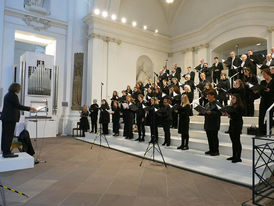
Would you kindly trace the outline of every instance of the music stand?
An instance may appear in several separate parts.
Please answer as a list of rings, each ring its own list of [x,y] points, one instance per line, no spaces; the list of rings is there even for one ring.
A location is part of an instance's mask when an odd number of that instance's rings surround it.
[[[144,159],[145,159],[147,153],[152,149],[152,159],[154,163],[155,161],[155,150],[161,155],[163,162],[166,168],[167,166],[167,165],[164,158],[163,154],[158,143],[158,141],[156,141],[156,138],[154,134],[153,136],[152,134],[152,141],[149,142],[139,166],[141,167]],[[156,124],[155,117],[155,115],[153,115],[152,120],[152,124]],[[155,95],[155,88],[153,88],[153,93],[154,91],[153,95],[155,99],[156,96]],[[155,77],[156,75],[154,71],[154,73],[154,87],[155,85]],[[154,130],[155,130],[155,128],[154,126],[153,129]],[[155,109],[155,107],[153,106],[154,108],[152,109]],[[166,63],[167,65],[167,60]],[[157,149],[156,147],[157,144]],[[155,135],[155,131],[154,132]]]
[[[95,143],[98,137],[99,137],[100,141],[100,148],[102,145],[102,138],[104,139],[107,144],[108,148],[110,148],[108,141],[106,137],[102,132],[102,123],[99,123],[99,130],[98,130],[94,140],[92,144],[91,145],[91,149],[94,147],[92,146],[96,144]],[[102,101],[102,88],[104,84],[105,83],[101,82],[101,103]]]
[[[40,160],[40,156],[41,150],[39,152],[38,145],[38,115],[37,115],[39,111],[43,110],[44,109],[49,109],[46,107],[41,107],[43,108],[39,108],[37,111],[36,113],[35,111],[35,119],[33,120],[28,120],[34,122],[35,122],[36,130],[36,136],[34,140],[35,142],[35,153],[38,154],[34,156],[36,156],[35,163],[36,164],[43,163],[47,163],[47,161],[45,160]]]

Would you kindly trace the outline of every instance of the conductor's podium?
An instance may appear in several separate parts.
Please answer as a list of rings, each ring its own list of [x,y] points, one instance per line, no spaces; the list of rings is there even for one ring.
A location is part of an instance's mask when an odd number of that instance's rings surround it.
[[[34,166],[34,158],[28,154],[24,152],[22,153],[15,153],[20,156],[13,158],[3,158],[1,153],[0,155],[0,172],[5,172],[19,170],[33,168]]]

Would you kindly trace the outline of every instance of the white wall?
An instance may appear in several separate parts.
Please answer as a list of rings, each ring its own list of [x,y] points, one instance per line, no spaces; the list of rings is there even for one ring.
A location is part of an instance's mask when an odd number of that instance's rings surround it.
[[[236,0],[208,0],[204,1],[198,0],[186,0],[181,8],[181,10],[177,12],[177,15],[173,24],[171,28],[171,32],[173,36],[183,35],[184,34],[195,31],[200,28],[207,24],[218,16],[221,16],[227,12],[231,10],[237,9],[243,7],[247,7],[253,3],[258,3],[262,4],[267,3],[274,3],[273,0],[240,0],[242,1]],[[236,20],[240,21],[241,19]]]

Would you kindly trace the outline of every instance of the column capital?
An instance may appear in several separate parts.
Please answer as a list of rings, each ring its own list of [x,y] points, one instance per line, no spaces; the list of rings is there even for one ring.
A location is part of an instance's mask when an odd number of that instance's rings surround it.
[[[273,32],[274,30],[274,26],[271,26],[266,29],[270,32]]]
[[[103,40],[105,42],[110,42],[117,43],[119,45],[123,42],[119,39],[114,38],[107,36],[99,34],[93,33],[89,35],[88,38],[89,39],[94,39],[94,38]]]

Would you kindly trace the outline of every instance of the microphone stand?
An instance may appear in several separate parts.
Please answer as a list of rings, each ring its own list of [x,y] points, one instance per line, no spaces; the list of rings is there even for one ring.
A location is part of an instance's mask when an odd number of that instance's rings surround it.
[[[156,131],[156,120],[155,115],[156,115],[155,113],[152,117],[152,122],[150,123],[154,126],[152,128],[154,132],[153,133],[152,137],[152,141],[149,142],[139,166],[141,167],[144,160],[148,152],[152,149],[152,159],[154,163],[155,161],[155,151],[157,151],[160,155],[162,158],[164,166],[167,167],[167,165],[165,161],[164,157],[157,140],[156,139],[155,135]],[[155,89],[155,88],[152,89],[154,93],[153,92],[154,100],[156,96]],[[155,87],[155,76],[157,76],[154,71],[154,87]],[[155,107],[154,105],[152,109],[154,110],[154,111],[156,114]]]
[[[99,136],[100,144],[100,148],[102,145],[102,138],[104,138],[104,139],[107,144],[108,148],[110,148],[108,141],[106,137],[102,132],[102,123],[99,123],[99,129],[96,135],[92,144],[91,145],[91,149],[90,147],[91,151],[93,147],[94,146],[97,139]],[[102,81],[101,83],[101,103],[102,101],[102,91],[104,83]],[[100,113],[102,112],[101,110]],[[100,117],[99,118],[100,120]]]

